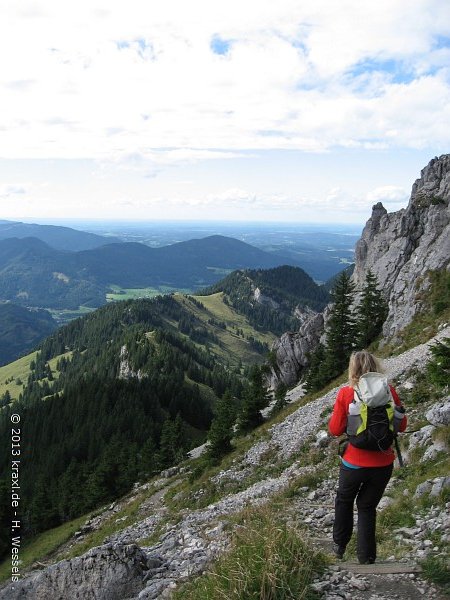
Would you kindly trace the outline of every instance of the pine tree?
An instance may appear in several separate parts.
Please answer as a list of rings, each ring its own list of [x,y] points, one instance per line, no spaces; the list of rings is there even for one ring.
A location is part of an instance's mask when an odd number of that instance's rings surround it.
[[[208,451],[208,456],[216,463],[220,458],[232,450],[231,440],[233,436],[233,427],[236,417],[236,409],[230,392],[226,391],[222,397],[218,402],[216,406],[216,415],[212,422],[208,437],[209,442]]]
[[[325,368],[328,372],[329,376],[329,380],[343,372],[347,366],[350,355],[356,343],[355,319],[352,313],[351,306],[354,300],[355,290],[355,284],[351,281],[350,276],[345,270],[337,279],[331,294],[333,302],[328,323],[325,355]]]
[[[259,425],[264,421],[260,411],[267,406],[269,402],[268,394],[263,382],[263,373],[261,368],[257,366],[253,366],[250,372],[250,382],[248,386],[244,391],[243,396],[242,408],[239,417],[239,432],[244,433],[250,431]]]
[[[365,283],[361,295],[361,299],[356,311],[356,316],[357,344],[360,349],[367,348],[380,332],[387,315],[387,304],[383,297],[381,290],[378,289],[378,282],[376,277],[370,269],[367,273]]]
[[[275,403],[271,411],[271,416],[276,414],[282,410],[287,404],[287,399],[286,395],[288,390],[287,386],[282,382],[278,387],[275,392]]]
[[[326,356],[325,347],[320,342],[315,350],[309,354],[309,366],[305,376],[306,380],[306,388],[308,392],[313,392],[322,389],[330,379],[329,375],[325,368],[326,364],[325,358]]]

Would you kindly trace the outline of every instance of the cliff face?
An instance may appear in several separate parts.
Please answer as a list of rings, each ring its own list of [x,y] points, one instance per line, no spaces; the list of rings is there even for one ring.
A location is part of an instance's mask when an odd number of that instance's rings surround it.
[[[391,337],[408,324],[421,307],[419,294],[428,286],[427,273],[431,270],[449,269],[450,262],[450,155],[445,155],[434,159],[422,170],[420,178],[414,183],[408,208],[389,214],[380,202],[373,207],[373,211],[356,246],[356,261],[353,280],[359,287],[364,281],[366,273],[370,269],[375,273],[389,303],[389,313],[383,329],[383,336]]]
[[[392,338],[409,323],[421,307],[420,295],[429,285],[427,274],[430,270],[450,269],[450,155],[444,155],[430,161],[412,187],[411,197],[407,208],[393,213],[388,213],[381,203],[376,204],[356,246],[354,271],[352,278],[358,287],[362,287],[368,270],[375,274],[388,302],[389,312],[383,330],[384,338]],[[315,348],[323,332],[329,311],[327,306],[323,314],[307,319],[301,326],[298,332],[284,334],[272,347],[275,353],[276,365],[272,368],[269,384],[274,389],[281,383],[291,385],[297,381],[308,362],[306,354]]]

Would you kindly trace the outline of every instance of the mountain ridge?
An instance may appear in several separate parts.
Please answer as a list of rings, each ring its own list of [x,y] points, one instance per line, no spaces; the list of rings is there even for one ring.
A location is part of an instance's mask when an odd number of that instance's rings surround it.
[[[14,301],[21,304],[46,308],[66,308],[75,309],[82,305],[97,307],[107,302],[105,296],[111,285],[115,284],[127,288],[168,286],[177,289],[197,289],[218,281],[225,270],[231,271],[237,268],[268,268],[279,266],[280,262],[278,258],[233,238],[221,236],[212,236],[205,238],[184,242],[161,248],[152,248],[139,243],[106,244],[96,249],[70,253],[52,249],[43,242],[33,238],[0,240],[0,299]]]
[[[63,226],[32,224],[15,221],[0,220],[0,240],[13,237],[20,238],[35,237],[46,243],[50,246],[56,249],[70,251],[78,251],[93,248],[116,241],[119,243],[120,239],[115,237],[107,237]]]

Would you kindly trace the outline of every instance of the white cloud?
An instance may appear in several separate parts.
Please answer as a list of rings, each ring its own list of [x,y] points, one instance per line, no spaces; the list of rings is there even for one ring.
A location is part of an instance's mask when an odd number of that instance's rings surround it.
[[[21,184],[0,184],[0,199],[7,199],[13,197],[27,194],[28,190],[27,187]]]
[[[80,1],[70,5],[52,0],[3,4],[0,8],[0,53],[8,59],[0,65],[0,127],[2,131],[1,157],[89,157],[101,159],[140,154],[157,163],[223,158],[221,150],[293,148],[319,152],[336,146],[369,148],[446,146],[450,141],[449,49],[442,47],[442,38],[450,36],[450,4],[439,0],[380,0],[375,3],[346,0],[338,3],[331,0],[260,0],[217,2],[202,0],[183,0]],[[215,54],[210,47],[215,36],[232,41],[225,55]],[[167,154],[154,153],[154,149],[166,149]]]
[[[380,202],[387,205],[405,205],[408,199],[408,192],[404,188],[396,186],[391,185],[387,185],[378,187],[367,194],[367,199],[370,203],[374,204]]]

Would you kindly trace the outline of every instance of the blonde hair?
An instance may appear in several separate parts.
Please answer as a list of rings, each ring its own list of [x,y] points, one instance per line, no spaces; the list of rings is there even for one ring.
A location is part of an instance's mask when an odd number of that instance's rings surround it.
[[[381,373],[382,369],[378,359],[366,350],[355,352],[353,352],[350,358],[348,372],[350,385],[354,387],[358,385],[359,379],[364,373],[371,372],[376,372]]]

